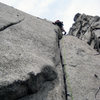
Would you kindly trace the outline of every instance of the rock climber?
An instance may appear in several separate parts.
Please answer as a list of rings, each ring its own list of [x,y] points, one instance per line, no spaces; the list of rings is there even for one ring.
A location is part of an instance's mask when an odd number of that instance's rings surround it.
[[[58,20],[54,21],[56,22],[53,22],[54,25],[58,25],[62,32],[64,32],[64,35],[66,35],[66,32],[63,27],[64,26],[62,21]]]

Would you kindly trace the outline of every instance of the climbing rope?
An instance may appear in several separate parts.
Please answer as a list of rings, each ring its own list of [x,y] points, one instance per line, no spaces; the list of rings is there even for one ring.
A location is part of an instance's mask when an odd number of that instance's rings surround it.
[[[63,65],[64,69],[65,77],[67,82],[66,86],[67,84],[67,91],[69,88],[70,95],[69,95],[71,98],[71,100],[74,100],[72,91],[71,84],[70,83],[68,74],[66,70],[67,70],[66,67],[67,67],[66,62],[66,50],[64,44],[65,40],[64,42],[64,39],[62,39],[62,44],[64,47],[63,46],[64,49],[63,62],[64,67]],[[68,94],[67,93],[67,95],[68,95]]]

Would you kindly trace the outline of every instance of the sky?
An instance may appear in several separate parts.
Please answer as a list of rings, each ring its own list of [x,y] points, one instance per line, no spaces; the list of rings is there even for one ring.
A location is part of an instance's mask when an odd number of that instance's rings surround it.
[[[74,22],[73,19],[76,13],[80,13],[83,14],[83,13],[88,15],[97,16],[95,15],[100,16],[100,0],[0,0],[0,2],[4,3],[18,9],[35,16],[45,19],[52,21],[59,20],[63,21],[65,30],[68,32],[70,28]]]

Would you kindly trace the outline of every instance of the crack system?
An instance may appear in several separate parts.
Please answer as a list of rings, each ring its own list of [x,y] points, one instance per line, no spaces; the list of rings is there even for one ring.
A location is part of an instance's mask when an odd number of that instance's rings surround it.
[[[60,50],[60,58],[62,67],[63,77],[64,84],[65,94],[65,100],[69,100],[68,99],[67,87],[67,83],[65,82],[67,82],[66,77],[65,67],[64,69],[65,65],[66,64],[64,64],[62,55],[60,47],[60,42],[59,35],[60,33],[58,31],[58,46]]]
[[[63,77],[64,82],[65,94],[65,99],[68,100],[67,93],[68,95],[67,90],[67,85],[66,80],[67,82],[66,78],[66,75],[64,66],[63,61],[62,54],[60,53],[61,65],[62,65]]]
[[[24,18],[15,22],[12,22],[8,24],[1,27],[0,30],[1,31],[3,31],[9,27],[17,24],[23,21],[24,19]]]

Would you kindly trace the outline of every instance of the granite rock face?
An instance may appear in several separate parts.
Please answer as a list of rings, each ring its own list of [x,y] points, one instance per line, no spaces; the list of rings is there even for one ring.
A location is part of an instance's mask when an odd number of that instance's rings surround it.
[[[13,8],[4,4],[0,3],[0,100],[100,100],[100,17],[96,16],[90,16],[83,14],[76,14],[74,18],[75,23],[72,26],[68,34],[62,37],[62,33],[58,26],[52,24],[52,22],[36,17],[30,15]]]
[[[64,88],[63,75],[61,63],[60,58],[60,50],[58,44],[58,37],[62,35],[58,35],[59,31],[58,27],[53,25],[52,22],[38,18],[25,13],[4,4],[0,3],[0,100],[16,100],[20,99],[25,100],[65,100],[65,92]]]
[[[70,29],[69,34],[77,37],[80,39],[85,41],[100,53],[100,17],[98,16],[93,16],[95,17],[83,14],[81,14],[77,13],[74,18],[75,23],[74,23]]]
[[[64,36],[60,42],[61,53],[62,55],[63,64],[65,71],[66,77],[67,91],[68,97],[67,95],[68,100],[100,100],[100,53],[100,43],[99,39],[100,35],[100,17],[96,16],[90,16],[83,14],[82,15],[78,13],[74,18],[75,23],[74,23],[70,29],[69,33],[65,38]]]

